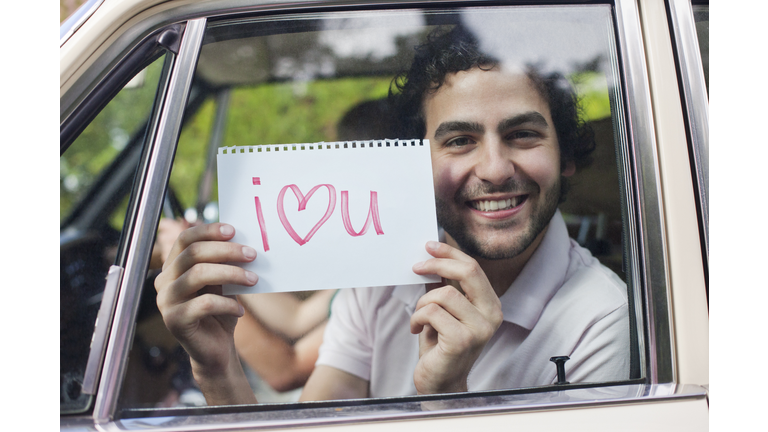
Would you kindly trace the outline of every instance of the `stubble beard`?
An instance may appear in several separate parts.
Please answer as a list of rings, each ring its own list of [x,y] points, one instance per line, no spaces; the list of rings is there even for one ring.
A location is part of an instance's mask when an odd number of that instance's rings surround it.
[[[483,240],[472,235],[465,221],[451,209],[456,206],[465,206],[470,197],[479,195],[477,188],[471,191],[457,193],[453,204],[449,204],[436,196],[436,207],[438,223],[456,242],[462,251],[477,259],[498,260],[514,258],[528,249],[534,242],[538,236],[547,226],[557,210],[561,194],[561,178],[544,193],[543,199],[532,210],[530,220],[522,222],[526,225],[518,228],[519,222],[513,221],[496,225],[490,225],[485,229],[492,229],[498,231],[499,235],[504,235],[508,230],[523,229],[509,244],[499,245],[494,245],[490,239]],[[490,193],[492,188],[497,192],[513,192],[519,189],[519,185],[513,182],[499,187],[492,186],[481,188]]]

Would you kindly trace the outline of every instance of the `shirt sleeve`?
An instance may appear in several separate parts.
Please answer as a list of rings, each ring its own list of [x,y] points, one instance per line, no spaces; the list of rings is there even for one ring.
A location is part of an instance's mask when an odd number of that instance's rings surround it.
[[[374,316],[374,311],[370,310],[369,298],[371,289],[340,289],[332,302],[330,318],[324,334],[324,339],[319,351],[319,355],[316,365],[327,365],[354,375],[366,380],[370,380],[372,359],[372,337],[368,320]]]

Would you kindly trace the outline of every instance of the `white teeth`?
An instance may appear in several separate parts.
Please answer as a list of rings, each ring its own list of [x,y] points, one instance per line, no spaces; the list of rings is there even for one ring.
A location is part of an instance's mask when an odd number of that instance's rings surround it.
[[[516,197],[511,199],[491,201],[487,200],[485,201],[473,201],[472,204],[475,209],[482,211],[490,211],[503,210],[509,208],[514,207],[518,205],[520,201],[520,197]]]

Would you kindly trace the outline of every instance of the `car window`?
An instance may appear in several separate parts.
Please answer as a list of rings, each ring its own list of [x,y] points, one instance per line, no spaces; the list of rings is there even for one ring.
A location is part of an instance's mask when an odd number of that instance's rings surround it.
[[[130,191],[146,137],[147,127],[156,97],[164,60],[162,56],[136,74],[96,116],[60,157],[60,217],[61,225],[60,248],[60,396],[62,412],[76,412],[87,408],[91,396],[81,392],[91,340],[105,285],[105,278],[111,265],[117,264],[118,246],[124,226]]]
[[[598,335],[585,330],[596,344],[603,337],[621,340],[617,353],[597,352],[582,359],[587,365],[565,377],[570,383],[601,383],[643,378],[640,363],[642,332],[638,332],[633,302],[636,290],[632,257],[638,253],[631,241],[629,197],[632,193],[625,163],[628,146],[611,6],[593,6],[485,7],[445,10],[413,10],[312,13],[209,21],[200,54],[185,122],[178,143],[167,193],[182,211],[161,220],[156,243],[172,242],[181,230],[193,225],[218,221],[218,200],[215,156],[219,147],[368,140],[390,138],[423,139],[399,124],[397,106],[390,103],[403,91],[396,86],[399,73],[407,70],[414,58],[414,47],[439,34],[464,29],[479,41],[479,46],[499,60],[498,67],[525,71],[540,95],[556,93],[558,86],[571,87],[578,97],[578,122],[589,127],[578,129],[595,144],[578,159],[557,214],[574,253],[608,280],[618,303],[613,306],[621,316],[613,325],[597,319],[606,329]],[[239,296],[246,309],[234,336],[250,386],[260,403],[296,402],[320,354],[317,347],[339,329],[334,319],[350,301],[349,290],[309,291]],[[191,374],[188,356],[164,325],[156,305],[155,290],[144,290],[135,336],[120,401],[125,417],[138,416],[146,408],[200,406],[206,403]],[[554,352],[534,361],[545,379],[489,377],[482,391],[554,386],[558,380]],[[520,342],[531,329],[510,321],[508,337]],[[374,383],[383,396],[407,397],[416,394],[405,386],[402,393]],[[364,292],[383,302],[396,294],[380,286]],[[618,357],[620,373],[604,373],[599,363],[610,363]],[[390,376],[375,364],[369,378]],[[567,353],[580,352],[575,345],[564,349]],[[343,353],[346,341],[336,342]],[[402,383],[414,376],[411,370]]]
[[[709,4],[694,4],[692,6],[698,42],[707,91],[708,91],[709,77]]]

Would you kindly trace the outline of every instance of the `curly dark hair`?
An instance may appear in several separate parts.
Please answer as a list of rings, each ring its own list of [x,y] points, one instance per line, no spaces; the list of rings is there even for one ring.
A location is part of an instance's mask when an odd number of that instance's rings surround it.
[[[426,127],[423,109],[423,102],[426,95],[438,91],[443,84],[448,74],[469,70],[476,67],[487,71],[499,65],[499,60],[481,51],[476,37],[463,26],[459,25],[447,31],[442,27],[436,29],[428,35],[425,43],[415,48],[415,55],[409,70],[397,74],[390,87],[389,97],[396,110],[400,136],[404,138],[416,137],[423,138],[426,134]],[[579,99],[569,82],[559,72],[542,73],[538,67],[529,64],[526,69],[526,73],[542,97],[548,104],[556,131],[560,149],[561,169],[569,162],[573,161],[578,169],[588,166],[591,161],[590,155],[595,148],[594,134],[591,128],[581,120]],[[562,186],[561,203],[565,198],[567,182],[563,179]]]

